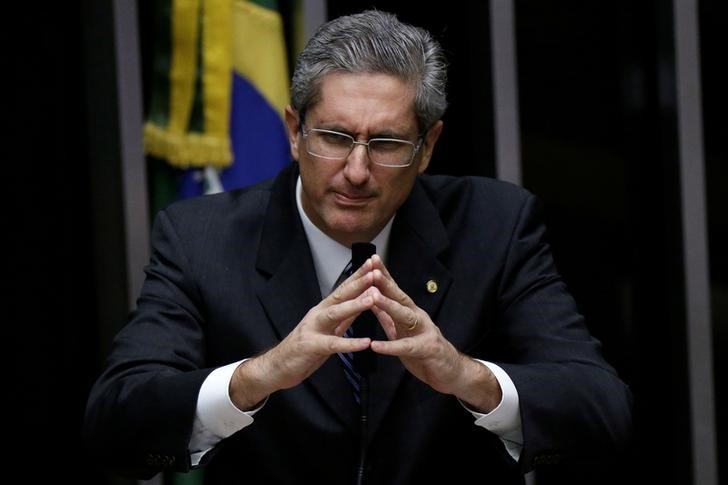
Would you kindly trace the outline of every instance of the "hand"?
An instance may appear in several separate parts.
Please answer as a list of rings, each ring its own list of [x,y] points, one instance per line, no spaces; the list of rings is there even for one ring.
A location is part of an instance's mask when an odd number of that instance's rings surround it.
[[[373,286],[374,275],[371,270],[372,262],[368,260],[332,293],[311,309],[307,313],[301,321],[279,344],[262,354],[239,365],[232,377],[229,391],[231,399],[238,408],[244,410],[251,409],[267,396],[278,390],[294,387],[311,375],[334,353],[357,352],[369,347],[371,339],[342,337],[345,331],[362,311],[370,309],[373,305],[372,293],[376,290]]]
[[[496,378],[486,366],[459,352],[443,335],[427,313],[416,305],[410,297],[400,289],[387,270],[380,257],[376,255],[371,258],[376,291],[370,293],[374,302],[372,309],[387,335],[388,341],[373,341],[370,346],[373,351],[380,354],[397,356],[409,372],[439,392],[453,394],[473,407],[483,412],[489,412],[499,404],[502,396],[501,388]]]

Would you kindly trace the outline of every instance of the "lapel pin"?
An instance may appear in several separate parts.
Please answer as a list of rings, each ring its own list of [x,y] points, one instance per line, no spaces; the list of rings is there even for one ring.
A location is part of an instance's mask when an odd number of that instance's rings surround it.
[[[426,286],[427,291],[432,294],[436,293],[438,290],[438,286],[437,282],[431,279],[427,281]]]

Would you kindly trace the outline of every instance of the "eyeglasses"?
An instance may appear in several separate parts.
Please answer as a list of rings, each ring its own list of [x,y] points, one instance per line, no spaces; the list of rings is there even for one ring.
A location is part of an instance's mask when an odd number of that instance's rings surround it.
[[[389,138],[373,138],[363,142],[357,141],[351,136],[347,134],[329,130],[312,128],[307,130],[304,125],[301,125],[302,134],[306,141],[307,152],[311,155],[328,160],[345,160],[350,154],[356,145],[363,145],[367,147],[368,156],[372,163],[385,167],[401,168],[411,165],[417,152],[420,148],[422,143],[422,137],[415,143],[405,140]]]

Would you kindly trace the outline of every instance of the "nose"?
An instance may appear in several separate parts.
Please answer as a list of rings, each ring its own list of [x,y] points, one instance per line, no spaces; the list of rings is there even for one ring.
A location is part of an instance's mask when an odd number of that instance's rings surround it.
[[[353,185],[362,185],[370,178],[369,161],[366,142],[356,142],[355,140],[352,150],[346,160],[346,164],[344,170],[344,174],[348,181]]]

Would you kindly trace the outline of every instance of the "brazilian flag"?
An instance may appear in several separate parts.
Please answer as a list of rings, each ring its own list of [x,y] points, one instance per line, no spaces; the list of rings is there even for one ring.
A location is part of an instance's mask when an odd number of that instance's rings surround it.
[[[144,143],[149,162],[150,197],[152,215],[174,199],[243,187],[273,176],[290,161],[290,152],[282,113],[289,100],[289,58],[296,48],[287,46],[284,19],[291,39],[300,39],[298,2],[287,1],[283,9],[274,1],[212,0],[155,0],[154,25],[154,53],[149,100],[144,129]]]

